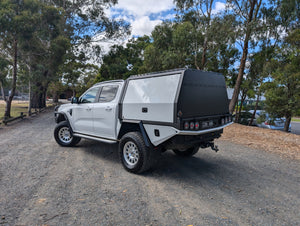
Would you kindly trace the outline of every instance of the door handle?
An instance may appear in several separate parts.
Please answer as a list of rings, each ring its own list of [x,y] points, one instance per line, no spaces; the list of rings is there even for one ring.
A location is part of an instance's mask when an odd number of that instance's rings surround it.
[[[109,106],[108,106],[104,109],[107,111],[111,111],[113,109]]]
[[[91,108],[89,107],[86,108],[87,111],[91,111]]]

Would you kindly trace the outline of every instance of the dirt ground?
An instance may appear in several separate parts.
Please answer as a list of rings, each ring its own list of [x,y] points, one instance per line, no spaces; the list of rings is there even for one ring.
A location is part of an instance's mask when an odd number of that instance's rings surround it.
[[[217,141],[220,150],[217,154],[209,149],[201,149],[194,157],[184,158],[177,156],[170,150],[162,154],[153,168],[145,174],[137,175],[129,173],[123,169],[117,154],[117,146],[83,139],[75,148],[64,148],[57,145],[53,137],[54,122],[53,111],[46,112],[0,128],[0,225],[138,225],[285,225],[299,225],[300,221],[299,207],[300,203],[300,163],[298,159],[273,152],[265,151],[254,143],[255,134],[274,140],[279,138],[282,133],[250,127],[248,133],[244,127],[233,125],[226,129],[223,138]],[[290,143],[296,137],[284,133],[282,142],[286,141],[286,149],[295,148]],[[233,139],[237,141],[246,144],[237,144]]]
[[[257,149],[261,149],[269,152],[276,153],[282,156],[294,159],[300,160],[300,136],[293,134],[284,132],[255,127],[251,127],[238,124],[234,124],[225,128],[221,140],[224,140],[248,146],[249,147]]]

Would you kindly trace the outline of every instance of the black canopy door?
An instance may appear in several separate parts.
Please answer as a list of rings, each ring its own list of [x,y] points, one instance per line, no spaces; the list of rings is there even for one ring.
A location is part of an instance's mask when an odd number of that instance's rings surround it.
[[[185,119],[188,118],[200,117],[218,115],[228,114],[229,112],[228,100],[224,76],[220,74],[212,72],[207,72],[196,70],[187,69],[184,73],[184,75],[178,99],[177,106],[177,112],[181,111],[182,113],[181,118]]]

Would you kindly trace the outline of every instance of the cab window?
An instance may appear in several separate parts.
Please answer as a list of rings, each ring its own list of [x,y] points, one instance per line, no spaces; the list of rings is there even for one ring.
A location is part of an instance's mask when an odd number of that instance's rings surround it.
[[[108,86],[103,86],[100,94],[99,101],[100,102],[109,102],[115,99],[118,89],[118,85],[110,85]]]
[[[80,102],[83,103],[91,103],[95,102],[96,98],[99,88],[93,88],[89,90],[80,97]]]

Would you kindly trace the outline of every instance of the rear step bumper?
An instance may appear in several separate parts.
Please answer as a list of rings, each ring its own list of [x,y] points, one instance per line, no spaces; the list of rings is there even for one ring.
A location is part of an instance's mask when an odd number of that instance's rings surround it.
[[[182,130],[178,130],[177,133],[177,135],[197,135],[213,132],[220,130],[234,123],[232,122],[230,123],[229,123],[225,125],[222,126],[209,129],[202,130],[198,131],[191,131],[187,130],[187,131]]]

